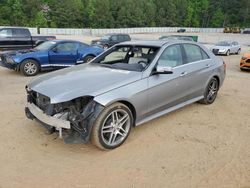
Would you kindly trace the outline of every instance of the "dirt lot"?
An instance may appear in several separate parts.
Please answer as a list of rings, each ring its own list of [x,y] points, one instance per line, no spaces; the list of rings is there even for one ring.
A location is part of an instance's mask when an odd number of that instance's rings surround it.
[[[26,99],[24,86],[31,78],[21,76],[15,72],[0,67],[0,124],[1,128],[0,137],[0,188],[15,187],[33,188],[38,187],[77,187],[81,188],[104,187],[119,187],[123,188],[144,187],[214,187],[250,188],[250,104],[249,100],[250,92],[250,72],[240,72],[239,67],[240,55],[233,55],[224,58],[227,64],[227,77],[215,103],[209,106],[194,104],[133,129],[127,141],[119,148],[112,151],[101,151],[90,144],[86,145],[66,145],[55,135],[46,135],[41,127],[36,122],[28,120],[23,113]],[[246,47],[242,52],[250,50]]]

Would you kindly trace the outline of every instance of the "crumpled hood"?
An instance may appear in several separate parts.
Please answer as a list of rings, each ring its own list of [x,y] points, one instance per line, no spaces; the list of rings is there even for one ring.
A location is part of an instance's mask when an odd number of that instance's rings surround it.
[[[79,97],[86,96],[92,96],[94,97],[114,89],[141,79],[143,73],[139,72],[121,70],[108,68],[97,65],[86,64],[84,65],[79,65],[57,71],[40,76],[32,80],[28,85],[29,88],[50,98],[51,103],[58,103],[72,100]]]

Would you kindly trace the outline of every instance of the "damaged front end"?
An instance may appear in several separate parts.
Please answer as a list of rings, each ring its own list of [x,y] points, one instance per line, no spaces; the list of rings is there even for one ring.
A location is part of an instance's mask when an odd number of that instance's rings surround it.
[[[52,133],[58,130],[60,138],[63,138],[65,143],[71,144],[76,143],[88,143],[92,129],[92,126],[100,113],[104,108],[103,106],[98,103],[94,101],[92,96],[88,96],[82,97],[66,102],[59,103],[55,104],[50,104],[50,98],[39,93],[31,90],[27,90],[27,107],[25,108],[26,116],[30,119],[35,119],[43,125],[47,129],[48,133]]]

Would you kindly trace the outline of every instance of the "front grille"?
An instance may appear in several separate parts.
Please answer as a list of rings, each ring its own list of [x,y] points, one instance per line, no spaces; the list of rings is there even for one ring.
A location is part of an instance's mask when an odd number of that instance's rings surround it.
[[[245,63],[250,63],[250,59],[249,59],[245,61],[247,62]]]
[[[214,49],[211,51],[215,54],[218,54],[219,53],[219,49]]]

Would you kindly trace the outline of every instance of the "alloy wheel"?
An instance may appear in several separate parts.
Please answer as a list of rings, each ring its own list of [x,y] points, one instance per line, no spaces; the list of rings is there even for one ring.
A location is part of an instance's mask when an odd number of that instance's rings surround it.
[[[126,138],[129,132],[131,124],[129,113],[122,109],[116,109],[109,114],[104,121],[101,128],[101,136],[104,143],[109,146],[114,146],[118,145],[123,142]]]

